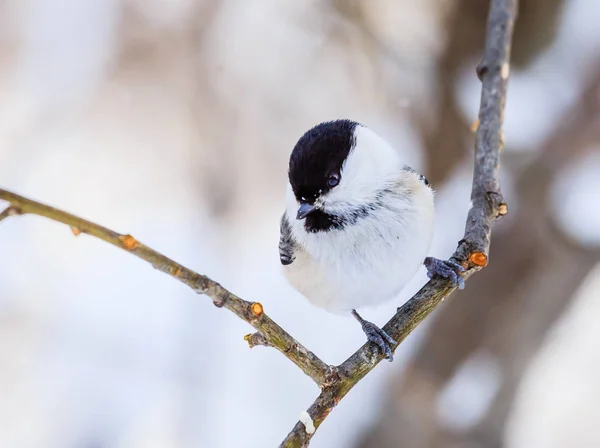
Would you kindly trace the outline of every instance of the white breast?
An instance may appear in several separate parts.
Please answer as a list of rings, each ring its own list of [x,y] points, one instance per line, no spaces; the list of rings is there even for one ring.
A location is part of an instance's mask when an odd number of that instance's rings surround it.
[[[421,265],[428,252],[433,234],[433,192],[415,177],[407,177],[394,187],[399,193],[386,203],[386,207],[340,230],[334,229],[327,232],[309,233],[304,229],[303,221],[299,221],[291,214],[294,204],[287,211],[293,235],[300,247],[292,264],[284,267],[284,273],[289,282],[313,304],[333,312],[339,312],[380,303],[395,297],[414,275]]]

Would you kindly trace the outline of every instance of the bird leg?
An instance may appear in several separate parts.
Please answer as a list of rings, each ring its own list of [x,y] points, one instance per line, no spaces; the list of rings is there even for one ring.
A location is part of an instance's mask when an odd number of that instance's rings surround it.
[[[360,323],[363,331],[366,335],[368,340],[376,345],[387,358],[390,362],[393,361],[393,353],[390,344],[397,345],[397,342],[392,339],[386,332],[371,322],[365,320],[358,314],[356,310],[352,310],[352,314]]]
[[[431,279],[435,276],[439,276],[448,279],[451,283],[453,287],[458,287],[460,289],[464,289],[464,279],[459,275],[466,270],[460,265],[454,262],[447,260],[442,260],[432,257],[425,257],[424,264],[427,270],[427,276]]]

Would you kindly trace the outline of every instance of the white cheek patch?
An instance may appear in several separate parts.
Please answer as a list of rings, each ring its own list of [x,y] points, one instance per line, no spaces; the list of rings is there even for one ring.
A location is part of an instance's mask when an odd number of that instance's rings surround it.
[[[398,173],[402,166],[398,154],[386,141],[364,126],[358,126],[355,131],[356,144],[348,156],[342,168],[341,179],[339,185],[328,192],[325,199],[326,209],[332,212],[346,210],[350,207],[354,207],[358,204],[367,204],[372,202],[376,194],[382,189],[387,188],[398,179]]]

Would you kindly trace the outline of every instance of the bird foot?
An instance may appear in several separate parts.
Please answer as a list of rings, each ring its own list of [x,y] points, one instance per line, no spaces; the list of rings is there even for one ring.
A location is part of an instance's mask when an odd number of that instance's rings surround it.
[[[427,276],[431,279],[435,276],[439,276],[448,279],[451,283],[453,287],[458,287],[460,289],[464,289],[464,280],[459,273],[466,271],[464,267],[454,262],[447,260],[442,260],[432,257],[426,257],[424,263],[427,270]]]
[[[371,322],[365,320],[354,310],[352,310],[352,314],[360,323],[364,333],[366,334],[368,340],[376,345],[382,353],[386,355],[387,358],[390,362],[393,361],[393,354],[391,345],[397,345],[397,342],[393,339],[383,330]]]

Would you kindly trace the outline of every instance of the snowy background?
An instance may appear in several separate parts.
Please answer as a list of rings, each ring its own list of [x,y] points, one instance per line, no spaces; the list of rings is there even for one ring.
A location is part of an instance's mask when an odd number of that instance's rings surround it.
[[[302,132],[321,121],[347,116],[368,125],[392,142],[408,163],[425,173],[438,191],[436,233],[432,255],[448,257],[461,237],[469,201],[473,138],[470,128],[478,113],[480,86],[474,72],[482,47],[487,3],[464,0],[324,0],[279,2],[274,0],[6,0],[0,3],[0,186],[69,211],[136,238],[181,263],[215,279],[245,299],[261,301],[271,317],[329,364],[341,363],[365,341],[353,318],[333,316],[310,306],[285,283],[279,271],[277,240],[285,188],[287,157]],[[444,305],[399,348],[394,364],[382,363],[345,398],[318,431],[311,446],[323,448],[462,447],[529,447],[600,446],[600,326],[600,43],[600,2],[585,0],[522,0],[507,102],[503,186],[511,214],[496,226],[489,267]],[[85,235],[75,238],[67,227],[35,216],[9,218],[0,225],[0,446],[9,448],[276,447],[319,392],[315,385],[277,351],[260,347],[249,350],[242,337],[252,329],[247,324],[132,256]],[[423,269],[397,300],[365,312],[368,319],[381,324],[427,280]]]

